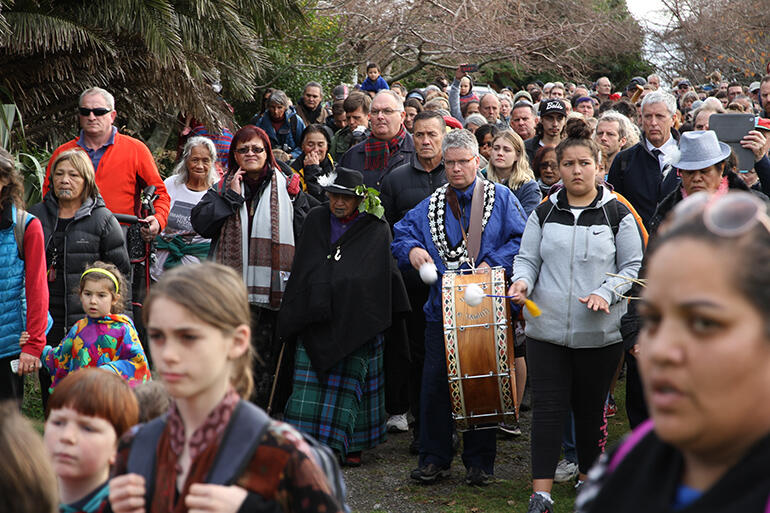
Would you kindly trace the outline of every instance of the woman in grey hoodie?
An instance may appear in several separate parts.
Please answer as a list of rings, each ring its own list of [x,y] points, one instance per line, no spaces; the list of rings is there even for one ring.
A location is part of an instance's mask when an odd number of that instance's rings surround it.
[[[568,129],[568,136],[556,149],[559,168],[564,187],[536,208],[528,220],[514,264],[512,285],[509,292],[520,305],[529,297],[543,310],[537,318],[525,313],[529,377],[533,393],[532,453],[533,491],[528,512],[552,512],[553,504],[550,494],[554,473],[559,457],[563,423],[570,408],[574,414],[580,483],[601,451],[600,444],[604,403],[610,383],[623,351],[619,322],[628,305],[622,296],[629,288],[641,265],[643,250],[642,236],[632,212],[603,185],[596,185],[600,149],[591,138],[591,131],[585,123],[573,123]]]

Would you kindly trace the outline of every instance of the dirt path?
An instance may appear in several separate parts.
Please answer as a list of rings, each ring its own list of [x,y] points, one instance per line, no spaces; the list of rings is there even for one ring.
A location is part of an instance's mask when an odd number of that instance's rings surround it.
[[[512,439],[498,438],[495,474],[499,482],[485,488],[469,487],[463,483],[465,469],[458,454],[453,461],[451,477],[433,485],[420,485],[409,479],[409,472],[417,467],[417,457],[408,453],[408,446],[411,440],[411,433],[390,434],[387,442],[371,451],[365,452],[363,465],[358,468],[344,468],[344,472],[348,491],[348,502],[355,513],[383,512],[402,513],[461,511],[473,511],[472,503],[477,502],[478,511],[495,511],[483,505],[494,497],[507,496],[518,483],[525,483],[529,478],[529,415],[524,413],[521,420],[522,436]]]

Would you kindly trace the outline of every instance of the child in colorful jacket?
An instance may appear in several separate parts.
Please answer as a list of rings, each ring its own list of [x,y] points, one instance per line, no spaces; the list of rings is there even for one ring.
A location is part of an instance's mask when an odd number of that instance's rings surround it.
[[[97,367],[112,371],[124,378],[131,387],[151,379],[146,357],[135,328],[130,318],[122,314],[123,306],[120,293],[126,286],[123,276],[114,265],[97,261],[86,269],[81,276],[78,293],[87,316],[72,326],[67,335],[57,347],[46,346],[41,356],[42,363],[52,377],[51,393],[61,380],[71,372],[84,367]]]

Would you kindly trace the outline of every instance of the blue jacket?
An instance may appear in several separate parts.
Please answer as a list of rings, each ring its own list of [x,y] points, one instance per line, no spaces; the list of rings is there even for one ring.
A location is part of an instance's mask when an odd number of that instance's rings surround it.
[[[255,125],[264,130],[267,134],[270,140],[273,149],[281,149],[291,154],[293,158],[297,158],[301,152],[300,142],[302,134],[305,128],[305,124],[293,108],[289,108],[284,115],[284,122],[277,133],[274,128],[268,112],[266,112],[256,121]],[[292,130],[293,122],[296,129]],[[291,118],[295,118],[294,122]]]
[[[510,276],[514,257],[518,252],[522,234],[526,223],[521,206],[516,198],[508,188],[499,184],[494,184],[495,196],[491,215],[482,234],[480,249],[477,262],[486,263],[492,267],[501,266]],[[441,295],[441,277],[448,267],[442,259],[433,241],[428,220],[429,203],[432,196],[421,202],[394,225],[394,240],[391,247],[401,269],[410,269],[409,252],[416,247],[424,248],[429,253],[437,268],[439,279],[430,288],[429,296],[424,308],[427,322],[442,322]],[[462,236],[459,223],[446,206],[445,227],[448,243],[454,247],[461,242]],[[478,178],[464,191],[457,191],[459,204],[464,213],[463,221],[467,230],[470,222],[470,202],[474,188],[483,181]],[[466,263],[459,268],[470,268]]]
[[[539,185],[535,180],[529,180],[521,185],[520,187],[513,192],[524,210],[526,217],[528,217],[536,207],[541,203],[542,197]]]
[[[366,91],[371,91],[376,93],[381,90],[386,90],[390,88],[384,78],[381,75],[375,82],[371,81],[368,77],[362,82],[361,86],[361,90]]]
[[[11,216],[12,221],[10,226],[0,231],[0,358],[20,354],[19,336],[26,328],[26,305],[24,280],[25,274],[24,262],[19,256],[19,251],[14,232],[16,221],[16,208],[14,205]],[[34,216],[27,215],[27,224]]]

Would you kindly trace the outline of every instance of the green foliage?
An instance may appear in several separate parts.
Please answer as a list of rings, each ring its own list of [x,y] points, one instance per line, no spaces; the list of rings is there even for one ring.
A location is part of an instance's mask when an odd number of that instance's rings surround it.
[[[342,26],[340,18],[309,9],[305,12],[306,24],[294,23],[278,36],[264,39],[265,68],[257,83],[257,90],[259,94],[269,87],[285,91],[289,97],[298,100],[306,83],[314,81],[322,85],[325,97],[328,97],[333,87],[342,83],[350,83],[354,76],[354,68],[338,60],[337,50],[343,39]],[[236,120],[244,124],[261,109],[261,101],[235,102]]]
[[[358,185],[355,190],[356,194],[364,197],[358,208],[359,212],[368,213],[382,219],[384,215],[384,209],[379,198],[379,193],[376,189],[362,185]]]
[[[227,105],[209,84],[220,81],[228,98],[252,100],[256,80],[266,63],[265,48],[259,43],[270,36],[283,34],[289,25],[303,25],[303,0],[112,0],[108,2],[84,2],[80,0],[5,0],[0,15],[0,62],[6,96],[13,99],[28,120],[27,135],[34,141],[48,141],[71,136],[69,120],[74,114],[79,93],[91,85],[109,89],[116,97],[120,120],[138,129],[175,119],[179,110],[213,126],[229,124],[231,116]]]
[[[50,159],[50,152],[40,149],[33,145],[29,144],[24,134],[22,116],[15,104],[5,104],[0,111],[0,145],[11,153],[22,176],[24,185],[24,200],[27,207],[42,200],[42,191],[45,175],[45,163]],[[19,122],[17,129],[15,122],[17,118]]]

